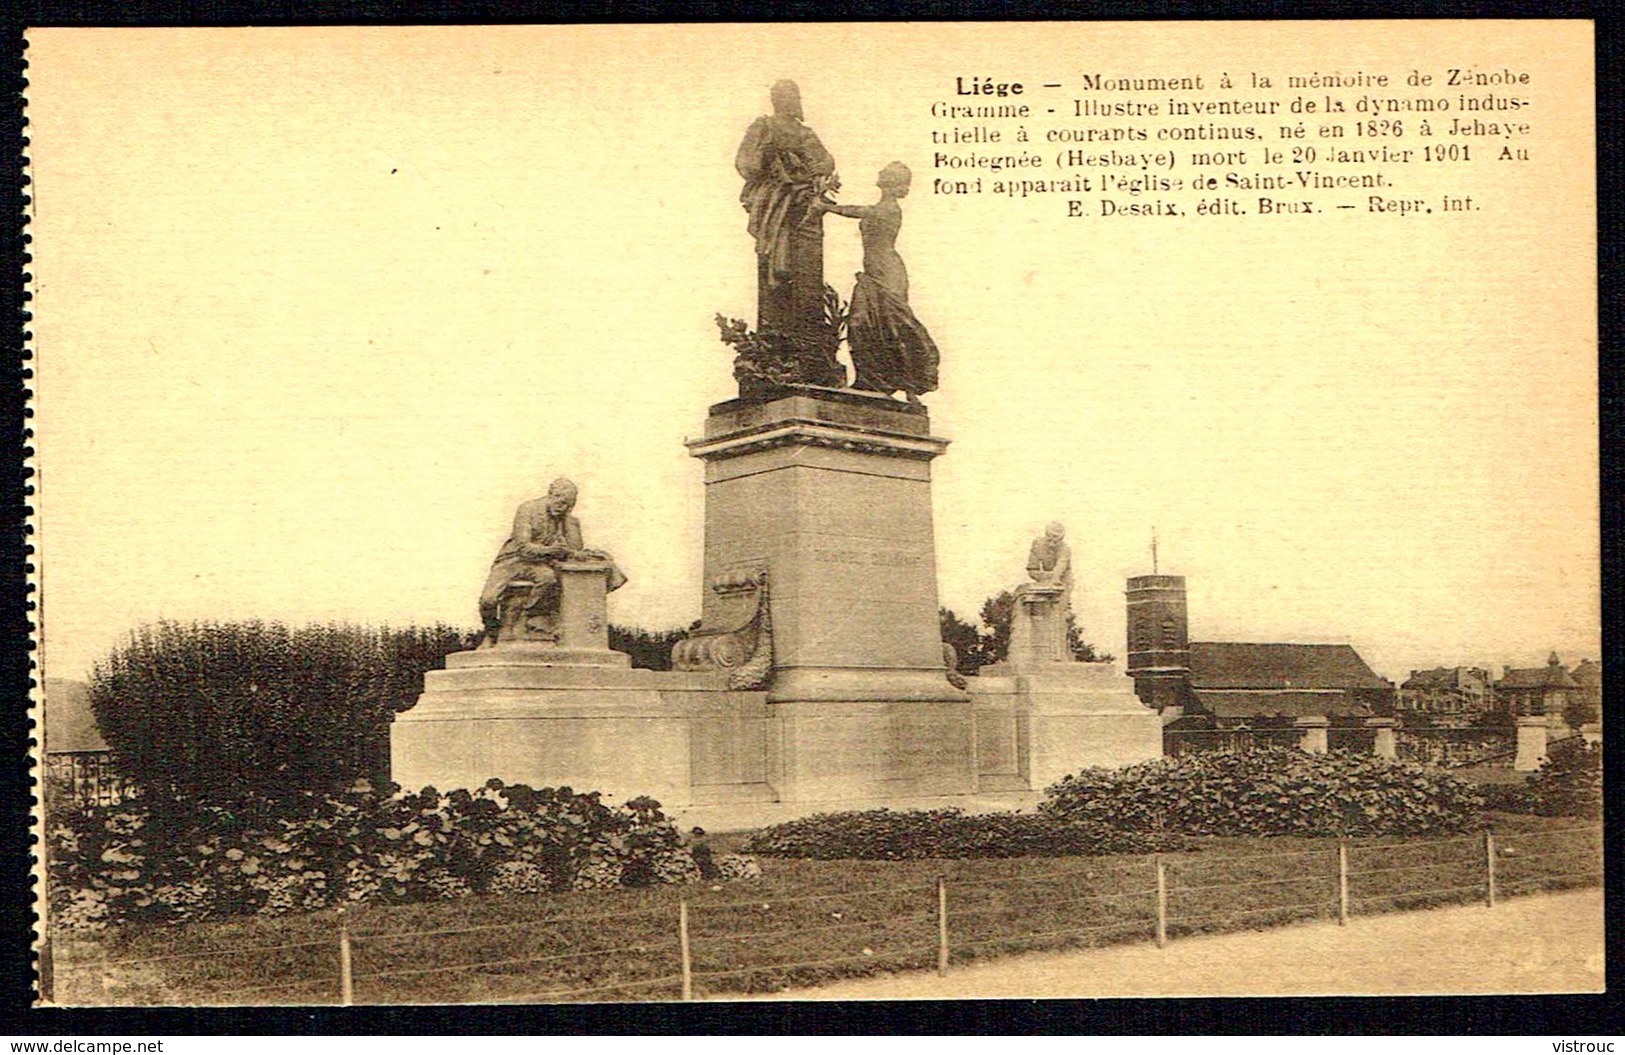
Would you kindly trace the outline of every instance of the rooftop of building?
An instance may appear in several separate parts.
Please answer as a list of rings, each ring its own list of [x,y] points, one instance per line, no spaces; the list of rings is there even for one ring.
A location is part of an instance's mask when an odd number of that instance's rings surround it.
[[[1269,690],[1292,689],[1389,689],[1392,685],[1373,671],[1349,644],[1250,643],[1230,642],[1191,642],[1189,658],[1192,688],[1197,689],[1252,689]]]
[[[1470,682],[1487,683],[1488,679],[1487,672],[1478,668],[1464,667],[1440,668],[1425,670],[1413,670],[1401,687],[1408,690],[1437,689],[1448,689],[1459,688]]]
[[[1495,684],[1498,689],[1576,688],[1580,685],[1563,667],[1550,665],[1537,668],[1507,668],[1501,680]]]

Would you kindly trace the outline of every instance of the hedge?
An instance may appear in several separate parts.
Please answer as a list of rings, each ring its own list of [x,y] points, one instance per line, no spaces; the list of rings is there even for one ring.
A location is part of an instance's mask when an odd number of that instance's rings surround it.
[[[94,667],[89,687],[95,718],[123,778],[161,797],[217,803],[246,798],[341,792],[359,778],[381,783],[387,779],[389,721],[422,693],[425,671],[441,666],[445,655],[472,645],[471,635],[449,626],[399,628],[326,625],[291,628],[275,622],[181,623],[167,621],[140,628]]]
[[[1243,752],[1212,752],[1142,763],[1120,769],[1087,768],[1051,786],[1039,808],[1046,816],[1093,823],[1128,832],[1169,832],[1210,836],[1367,836],[1458,832],[1476,827],[1485,801],[1472,785],[1419,766],[1340,752],[1317,754],[1293,749],[1269,748]]]

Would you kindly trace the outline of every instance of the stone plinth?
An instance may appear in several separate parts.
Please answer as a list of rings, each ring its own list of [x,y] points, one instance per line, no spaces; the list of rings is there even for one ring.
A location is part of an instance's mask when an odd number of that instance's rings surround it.
[[[583,561],[559,564],[558,642],[509,641],[447,656],[444,670],[428,671],[417,705],[397,717],[391,731],[392,780],[410,790],[477,788],[493,777],[510,784],[598,791],[615,801],[648,794],[673,807],[712,802],[771,801],[772,792],[766,781],[765,694],[729,690],[725,673],[676,673],[631,669],[628,655],[608,649],[605,601],[609,564]]]
[[[1073,662],[1032,665],[1001,664],[985,668],[967,682],[976,706],[978,767],[983,791],[999,791],[1022,785],[1035,792],[1086,766],[1118,767],[1162,757],[1162,718],[1139,701],[1126,674],[1114,664]]]
[[[1400,723],[1395,718],[1371,718],[1364,723],[1375,731],[1373,752],[1376,756],[1392,760],[1398,759],[1396,733]]]
[[[772,647],[767,733],[769,781],[786,802],[968,793],[974,784],[974,731],[969,698],[947,682],[941,644],[930,488],[930,462],[946,449],[947,441],[931,436],[924,409],[866,393],[800,386],[767,400],[735,400],[712,407],[703,438],[687,443],[691,453],[705,462],[705,583],[767,570]],[[707,626],[726,622],[719,598],[707,590],[701,615]]]
[[[1539,769],[1547,758],[1548,728],[1547,718],[1543,715],[1523,715],[1516,718],[1516,752],[1513,769],[1527,772]]]
[[[1017,664],[1026,664],[1070,661],[1072,657],[1066,653],[1066,587],[1058,584],[1026,583],[1016,589],[1009,648],[1010,662]]]
[[[1328,731],[1330,724],[1329,716],[1314,715],[1297,718],[1293,724],[1301,731],[1300,747],[1304,752],[1325,754],[1328,750]]]
[[[571,562],[560,563],[555,569],[560,581],[560,608],[558,621],[559,645],[568,650],[608,651],[607,626],[607,587],[610,565],[602,562]]]
[[[617,665],[561,661],[582,659],[582,652],[514,646],[452,654],[445,670],[428,672],[418,704],[396,717],[391,733],[392,779],[405,788],[477,788],[494,776],[508,783],[598,791],[615,800],[649,794],[671,807],[710,801],[770,801],[773,795],[765,780],[765,694],[726,690],[725,675],[656,672]]]
[[[769,781],[781,802],[847,802],[877,805],[902,798],[969,794],[975,787],[975,730],[971,701],[772,701],[767,704],[767,768]]]

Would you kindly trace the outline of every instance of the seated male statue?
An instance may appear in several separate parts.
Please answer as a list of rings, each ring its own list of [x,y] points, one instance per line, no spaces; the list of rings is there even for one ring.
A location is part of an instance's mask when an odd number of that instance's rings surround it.
[[[1033,643],[1045,654],[1056,660],[1068,660],[1072,657],[1067,641],[1067,624],[1074,581],[1072,571],[1070,547],[1065,543],[1065,528],[1060,522],[1052,522],[1046,526],[1044,535],[1033,540],[1026,569],[1032,582],[1018,586],[1015,592],[1018,600],[1031,594],[1033,587],[1048,587],[1045,593],[1058,588],[1052,595],[1054,607],[1046,629],[1050,640]]]
[[[1046,527],[1044,535],[1034,540],[1030,550],[1027,568],[1030,577],[1035,583],[1062,586],[1064,595],[1069,599],[1073,583],[1070,549],[1065,542],[1065,528],[1060,522],[1051,522]]]
[[[480,614],[485,631],[485,648],[503,640],[557,641],[556,621],[559,609],[560,581],[556,566],[567,561],[609,563],[607,589],[613,591],[628,581],[605,552],[584,547],[579,520],[571,514],[578,496],[577,486],[562,477],[552,482],[545,496],[522,503],[516,512],[512,533],[498,552],[479,600]]]

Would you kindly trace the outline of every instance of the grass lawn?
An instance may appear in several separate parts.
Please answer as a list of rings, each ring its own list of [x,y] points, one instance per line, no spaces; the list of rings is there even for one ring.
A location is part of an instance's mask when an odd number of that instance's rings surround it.
[[[348,910],[356,1004],[675,999],[680,995],[678,900],[687,900],[695,995],[770,992],[846,977],[935,966],[937,959],[937,879],[946,880],[952,964],[1026,951],[1152,940],[1157,914],[1157,863],[1151,855],[1140,856],[919,861],[824,861],[761,859],[762,878],[726,884],[462,899],[407,905],[363,905]],[[328,912],[173,926],[135,926],[55,943],[55,1001],[64,1004],[311,1004],[339,1002],[339,915]],[[1335,839],[1215,838],[1163,857],[1169,938],[1337,916],[1338,848]],[[1440,839],[1365,839],[1349,843],[1350,912],[1365,914],[1484,899],[1486,878],[1485,846],[1481,834]],[[1494,816],[1500,896],[1600,884],[1602,829],[1581,819]]]

